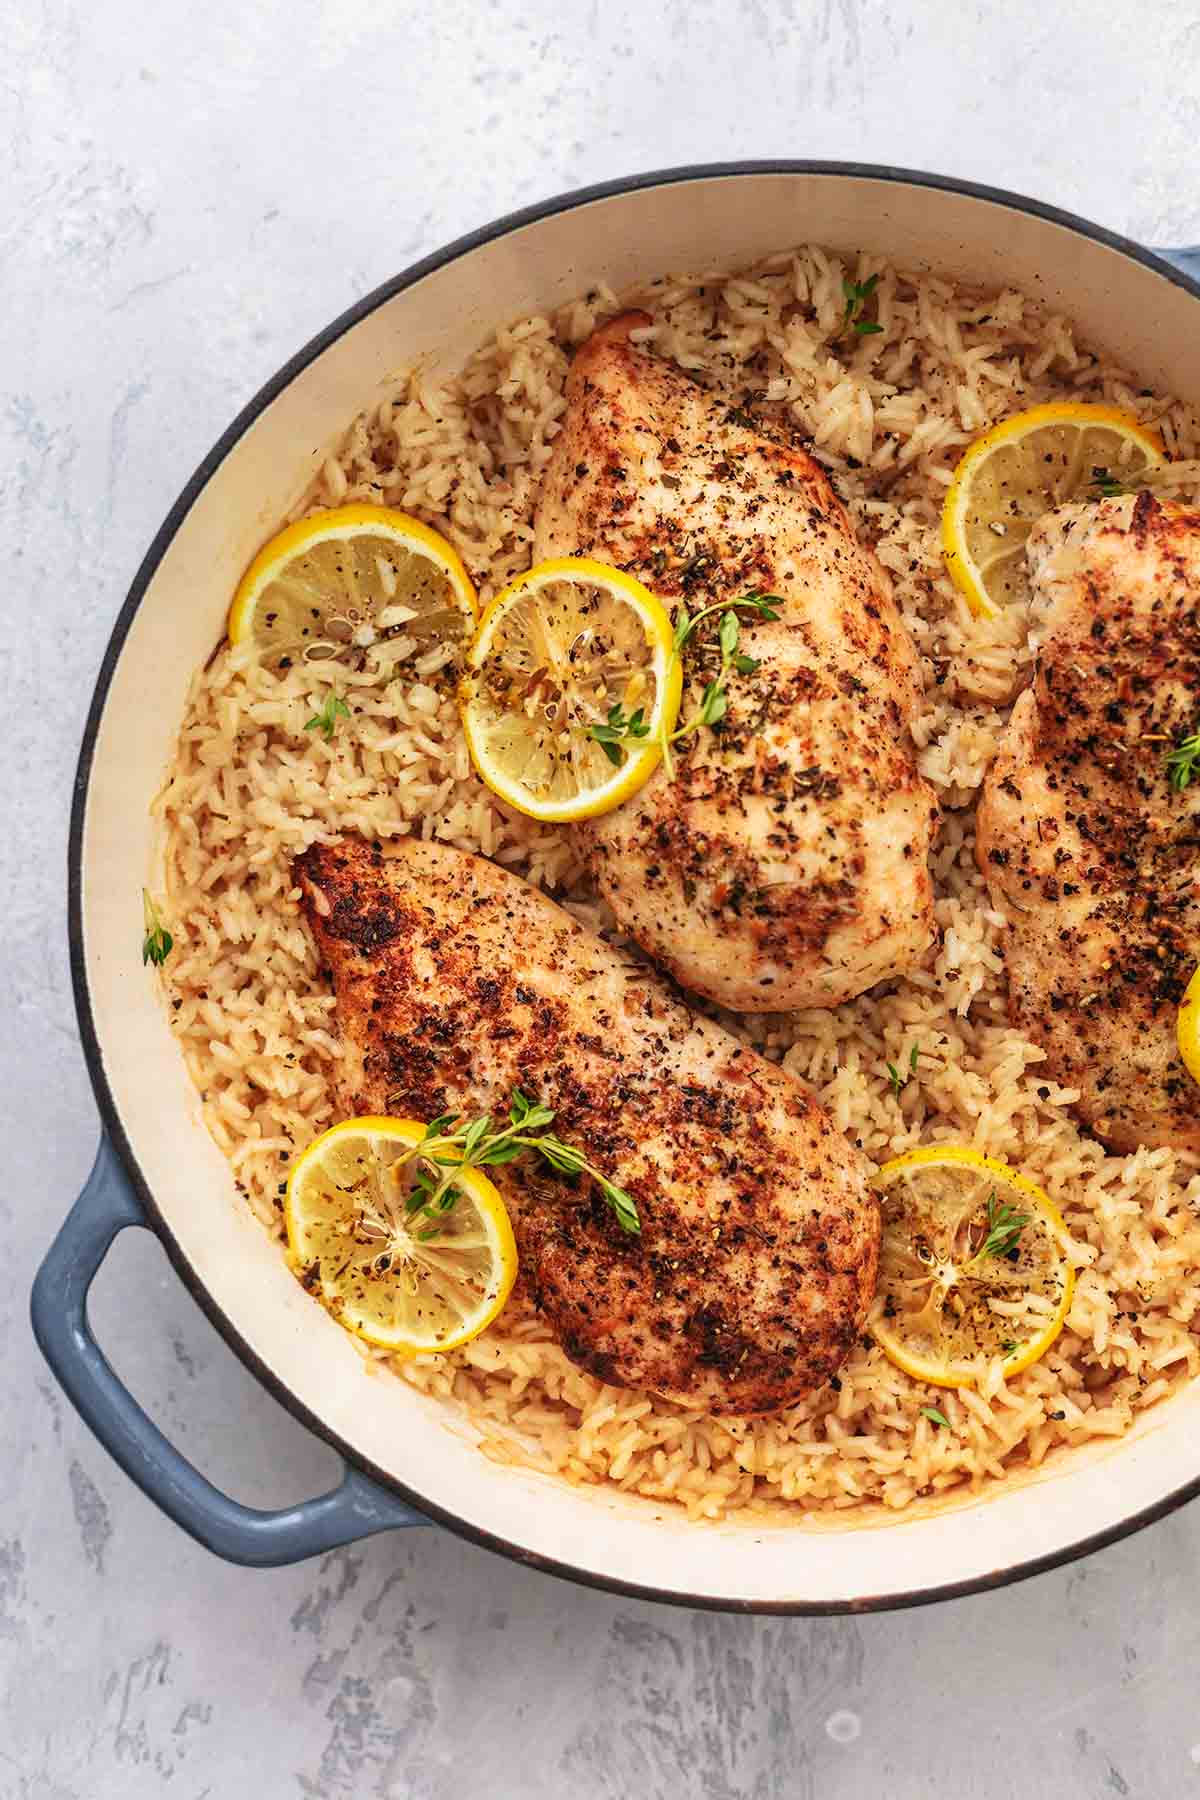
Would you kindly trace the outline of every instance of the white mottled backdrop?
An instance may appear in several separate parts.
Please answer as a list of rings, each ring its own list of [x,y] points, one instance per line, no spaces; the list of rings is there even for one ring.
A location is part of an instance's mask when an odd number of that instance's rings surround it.
[[[496,0],[87,0],[5,0],[0,27],[0,700],[3,843],[0,1222],[6,1270],[0,1319],[0,1797],[4,1800],[341,1800],[676,1799],[969,1800],[1018,1794],[1166,1799],[1200,1791],[1200,1513],[1194,1508],[1089,1561],[1007,1591],[912,1614],[807,1622],[715,1617],[626,1602],[533,1575],[433,1531],[381,1538],[312,1566],[252,1575],[218,1564],[166,1523],[106,1459],[50,1383],[29,1335],[26,1293],[39,1256],[89,1168],[98,1130],[69,998],[64,917],[66,818],[77,741],[109,626],[144,548],[184,480],[236,410],[293,350],[356,297],[418,256],[505,211],[578,184],[689,160],[790,155],[898,162],[1009,185],[1159,244],[1200,239],[1200,8],[1191,0],[1100,6],[1093,0]],[[239,1496],[265,1505],[302,1497],[330,1479],[334,1460],[263,1395],[194,1309],[151,1242],[122,1243],[98,1283],[95,1316],[119,1368],[184,1449]]]

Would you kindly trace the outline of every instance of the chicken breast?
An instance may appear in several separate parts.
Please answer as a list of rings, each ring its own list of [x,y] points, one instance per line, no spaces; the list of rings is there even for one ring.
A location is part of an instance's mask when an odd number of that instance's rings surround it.
[[[628,334],[648,316],[630,312],[600,328],[578,351],[568,379],[566,414],[543,480],[536,521],[535,556],[588,554],[631,571],[672,608],[684,603],[691,613],[757,589],[782,596],[778,622],[744,620],[741,650],[760,662],[755,673],[731,676],[726,718],[682,741],[673,778],[661,767],[634,798],[587,828],[594,876],[627,932],[683,985],[727,1007],[747,1013],[836,1004],[913,965],[930,943],[934,922],[927,859],[935,818],[931,789],[918,777],[909,725],[920,693],[918,661],[878,562],[857,544],[847,515],[820,466],[792,439],[775,435],[696,385],[681,369],[632,345]],[[712,628],[685,647],[684,719],[692,715],[719,659]]]
[[[1037,526],[1028,545],[1041,637],[1033,686],[1017,700],[1004,744],[986,779],[977,817],[977,855],[993,899],[1010,920],[1005,952],[1011,1019],[1047,1052],[1047,1067],[1058,1081],[1080,1090],[1077,1114],[1103,1140],[1122,1152],[1162,1144],[1200,1151],[1200,1091],[1177,1054],[1177,1005],[1200,956],[1200,782],[1175,792],[1167,759],[1170,749],[1200,726],[1200,515],[1142,495],[1061,509]]]
[[[651,1390],[708,1411],[754,1413],[791,1403],[833,1376],[860,1330],[874,1285],[880,1226],[868,1165],[805,1088],[715,1024],[693,1014],[657,976],[627,961],[550,900],[506,871],[447,846],[406,839],[388,857],[359,841],[311,848],[297,863],[306,916],[334,983],[343,1047],[338,1093],[345,1114],[392,1113],[428,1120],[446,1111],[506,1115],[514,1086],[557,1110],[554,1131],[636,1199],[641,1234],[625,1233],[589,1179],[576,1185],[549,1174],[535,1157],[490,1171],[510,1207],[526,1287],[569,1357],[604,1382]]]

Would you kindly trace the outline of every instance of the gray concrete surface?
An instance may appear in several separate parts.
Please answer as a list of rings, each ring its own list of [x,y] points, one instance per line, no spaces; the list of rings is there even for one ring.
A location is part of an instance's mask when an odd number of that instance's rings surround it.
[[[5,1800],[285,1800],[701,1796],[705,1800],[1131,1796],[1151,1800],[1200,1792],[1200,1512],[1194,1508],[1101,1555],[1018,1588],[915,1614],[810,1623],[691,1615],[576,1590],[430,1532],[378,1540],[315,1566],[251,1576],[216,1563],[164,1522],[109,1462],[50,1384],[26,1327],[26,1295],[37,1259],[90,1166],[97,1128],[70,1000],[64,933],[65,826],[76,743],[109,625],[144,548],[181,484],[227,420],[281,360],[350,300],[421,253],[509,208],[582,182],[686,160],[788,154],[896,161],[1008,184],[1159,243],[1200,239],[1200,19],[1195,4],[912,0],[478,0],[385,3],[8,0],[0,40],[0,489],[4,1024],[0,1089],[6,1128],[0,1211],[7,1274],[0,1305],[0,1795]],[[259,1390],[208,1328],[149,1241],[122,1244],[98,1284],[97,1323],[119,1366],[176,1440],[239,1496],[265,1504],[302,1496],[330,1478],[333,1460]]]

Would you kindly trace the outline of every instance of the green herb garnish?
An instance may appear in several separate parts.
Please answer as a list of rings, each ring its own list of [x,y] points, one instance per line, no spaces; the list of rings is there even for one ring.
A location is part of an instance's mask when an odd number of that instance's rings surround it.
[[[948,1429],[952,1429],[950,1421],[940,1410],[934,1407],[922,1407],[920,1411],[922,1415],[938,1426]]]
[[[1001,1352],[1007,1357],[1012,1355],[1016,1350],[1018,1346],[1016,1340],[1009,1339],[1003,1341],[1000,1346]]]
[[[989,1196],[987,1204],[987,1234],[974,1260],[980,1261],[990,1257],[1003,1257],[1014,1251],[1022,1232],[1030,1222],[1031,1215],[1019,1214],[1005,1203],[999,1203],[994,1190]]]
[[[457,1203],[462,1191],[455,1186],[458,1173],[465,1167],[483,1168],[506,1165],[528,1150],[534,1151],[557,1172],[570,1176],[587,1175],[595,1182],[623,1230],[633,1235],[641,1232],[640,1218],[635,1199],[589,1163],[583,1152],[548,1132],[556,1113],[516,1089],[512,1091],[508,1124],[494,1130],[490,1113],[466,1123],[459,1114],[444,1114],[427,1123],[422,1140],[398,1160],[402,1163],[416,1156],[447,1171],[438,1178],[426,1167],[418,1168],[405,1206],[413,1226],[426,1217],[431,1223],[414,1234],[422,1242],[438,1235],[441,1220]]]
[[[155,903],[147,889],[142,889],[143,900],[144,934],[142,949],[143,965],[151,964],[161,968],[173,946],[174,939],[163,923]]]
[[[1112,474],[1106,466],[1093,466],[1091,488],[1102,497],[1113,497],[1136,492],[1136,488],[1129,485],[1119,477]]]
[[[1179,792],[1187,788],[1197,772],[1197,766],[1200,762],[1200,731],[1184,738],[1166,757],[1170,785],[1173,790]]]
[[[889,1061],[885,1065],[889,1075],[890,1082],[894,1095],[898,1100],[902,1090],[916,1073],[920,1050],[914,1045],[911,1050],[908,1067],[908,1073],[902,1076],[896,1066]]]
[[[319,731],[326,742],[331,741],[335,733],[339,717],[350,718],[350,709],[344,700],[331,690],[327,696],[320,711],[308,720],[304,728],[306,732]]]
[[[609,710],[606,724],[589,727],[589,735],[602,746],[609,761],[615,766],[620,766],[622,759],[621,744],[626,741],[642,739],[649,735],[650,725],[645,721],[643,708],[636,709],[632,715],[626,716],[619,702]]]
[[[878,272],[860,283],[844,278],[842,286],[845,303],[845,310],[834,340],[843,336],[849,331],[858,337],[882,333],[883,325],[862,318],[863,308],[874,293],[880,278]]]

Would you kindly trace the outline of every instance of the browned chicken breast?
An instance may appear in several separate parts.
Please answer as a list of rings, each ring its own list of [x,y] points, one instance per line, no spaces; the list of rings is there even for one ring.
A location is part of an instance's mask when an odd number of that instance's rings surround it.
[[[509,1204],[527,1289],[571,1359],[606,1382],[643,1388],[709,1411],[755,1413],[793,1402],[834,1374],[860,1330],[875,1278],[880,1223],[868,1166],[801,1084],[686,1007],[656,975],[628,962],[535,889],[486,861],[445,846],[406,839],[388,857],[359,841],[310,849],[297,863],[307,918],[335,986],[343,1045],[339,1098],[346,1113],[387,1112],[428,1120],[446,1111],[505,1114],[515,1085],[556,1110],[555,1132],[636,1198],[641,1234],[625,1233],[591,1183],[573,1185],[523,1162],[490,1171]]]
[[[918,777],[909,726],[919,694],[918,662],[881,568],[857,543],[848,517],[820,466],[792,439],[776,436],[700,388],[679,368],[630,344],[629,332],[649,318],[630,312],[599,329],[578,352],[567,383],[567,410],[542,486],[536,523],[535,556],[588,554],[633,572],[671,607],[685,602],[690,612],[756,590],[782,596],[778,622],[744,620],[741,649],[760,662],[756,672],[731,677],[726,718],[682,741],[673,780],[662,767],[635,797],[588,828],[594,876],[627,931],[684,985],[732,1009],[751,1012],[834,1005],[911,966],[924,952],[934,929],[927,857],[935,819],[931,789]],[[694,637],[685,650],[684,719],[694,713],[716,657],[712,632]]]
[[[1035,680],[1014,708],[1005,744],[988,774],[978,813],[977,854],[995,903],[1009,917],[1006,962],[1012,1020],[1046,1051],[1049,1070],[1060,1082],[1080,1089],[1079,1117],[1120,1152],[1166,1144],[1200,1151],[1200,1092],[1177,1055],[1177,1005],[1200,956],[1200,782],[1178,790],[1171,784],[1168,752],[1200,725],[1200,515],[1142,495],[1061,509],[1037,526],[1028,546],[1041,633]]]

